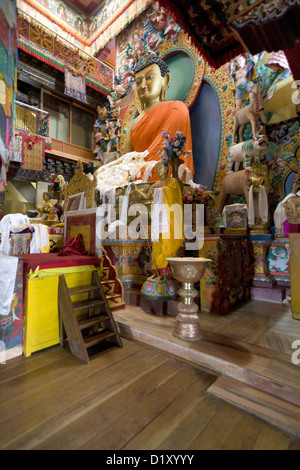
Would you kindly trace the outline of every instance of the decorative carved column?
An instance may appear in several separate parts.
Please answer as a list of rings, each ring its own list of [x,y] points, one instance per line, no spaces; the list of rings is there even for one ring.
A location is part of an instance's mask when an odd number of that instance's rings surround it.
[[[250,240],[252,245],[253,267],[253,285],[260,286],[264,285],[264,287],[272,287],[274,283],[274,279],[270,274],[268,264],[268,255],[272,240],[269,236],[267,240],[262,236],[256,235],[258,236],[250,236]]]

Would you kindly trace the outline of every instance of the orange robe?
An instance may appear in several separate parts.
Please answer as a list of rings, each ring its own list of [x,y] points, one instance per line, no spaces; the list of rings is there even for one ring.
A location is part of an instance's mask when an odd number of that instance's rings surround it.
[[[163,141],[164,143],[163,131],[166,131],[170,137],[175,135],[176,131],[182,131],[187,140],[185,151],[192,151],[192,144],[190,120],[189,112],[187,107],[182,101],[166,101],[159,104],[150,109],[134,127],[131,133],[131,143],[133,151],[140,152],[149,151],[149,155],[145,159],[145,161],[161,161],[159,151],[162,151]],[[183,158],[185,164],[190,170],[193,176],[194,172],[193,158],[192,153],[187,158]],[[148,181],[157,181],[159,178],[154,168]]]

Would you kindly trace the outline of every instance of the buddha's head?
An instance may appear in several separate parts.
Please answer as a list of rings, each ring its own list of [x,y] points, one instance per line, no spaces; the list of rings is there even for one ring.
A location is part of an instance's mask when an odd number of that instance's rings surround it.
[[[169,167],[168,163],[164,161],[160,161],[160,162],[156,164],[156,171],[158,175],[161,179],[166,179],[168,174],[169,168]]]
[[[136,68],[135,73],[135,79],[137,92],[143,108],[144,109],[152,105],[162,101],[165,101],[168,87],[170,82],[170,73],[167,64],[161,59],[156,56],[150,56],[144,63]]]
[[[47,192],[43,192],[43,198],[45,202],[48,202],[50,199],[50,194]]]

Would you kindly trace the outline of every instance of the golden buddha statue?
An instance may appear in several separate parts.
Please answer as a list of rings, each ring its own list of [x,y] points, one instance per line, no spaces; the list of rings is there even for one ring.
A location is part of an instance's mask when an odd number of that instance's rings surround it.
[[[44,204],[41,206],[40,204],[37,208],[40,214],[40,218],[41,216],[43,219],[47,219],[45,218],[51,219],[54,213],[54,205],[51,201],[50,198],[51,197],[50,193],[46,192],[43,192],[42,198],[43,196]]]
[[[191,131],[189,111],[185,103],[178,101],[166,101],[167,92],[171,78],[167,64],[160,58],[156,56],[151,56],[141,65],[136,68],[135,73],[136,90],[142,106],[142,111],[132,122],[127,134],[124,146],[124,154],[134,151],[139,152],[150,152],[145,158],[145,162],[154,161],[160,161],[160,153],[164,139],[162,131],[166,131],[170,136],[174,135],[178,131],[182,131],[187,140],[185,150],[191,153],[184,159],[184,163],[194,176],[194,167],[193,163]],[[158,180],[159,178],[154,168],[152,173],[148,179],[149,182]]]
[[[145,200],[151,205],[153,193],[148,187],[161,179],[157,171],[161,167],[156,164],[161,161],[160,153],[165,141],[164,132],[171,136],[175,136],[176,132],[181,132],[186,137],[185,152],[186,158],[181,158],[193,176],[194,172],[190,120],[188,107],[182,101],[165,101],[168,87],[170,82],[170,73],[166,63],[156,56],[150,56],[143,64],[137,67],[135,72],[136,90],[142,106],[142,111],[133,121],[128,130],[122,156],[111,162],[100,167],[94,174],[94,181],[103,201],[105,194],[110,194],[110,190],[114,188],[116,200],[125,193],[125,187],[130,181],[135,181],[137,186],[141,187],[145,190],[143,196],[137,191],[129,193],[129,204],[139,202],[137,196],[141,196],[140,200],[145,204]],[[171,176],[171,166],[168,165],[168,172],[167,176]],[[117,210],[117,217],[120,215]],[[181,189],[179,194],[181,199]],[[178,155],[178,159],[182,156]]]

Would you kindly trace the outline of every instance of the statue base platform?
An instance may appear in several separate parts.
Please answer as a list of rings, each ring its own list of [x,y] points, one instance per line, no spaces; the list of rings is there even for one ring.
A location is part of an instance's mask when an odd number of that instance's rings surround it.
[[[251,299],[256,300],[261,300],[278,303],[282,303],[285,298],[286,298],[287,294],[287,290],[285,287],[281,286],[268,285],[258,286],[251,286],[250,291],[251,295]]]

